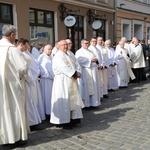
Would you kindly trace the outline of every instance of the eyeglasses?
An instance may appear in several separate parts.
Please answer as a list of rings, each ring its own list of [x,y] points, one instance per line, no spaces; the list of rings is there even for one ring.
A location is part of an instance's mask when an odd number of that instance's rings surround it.
[[[87,45],[88,43],[89,45],[88,41],[87,43],[83,43]]]
[[[72,45],[72,43],[68,43],[68,45]]]

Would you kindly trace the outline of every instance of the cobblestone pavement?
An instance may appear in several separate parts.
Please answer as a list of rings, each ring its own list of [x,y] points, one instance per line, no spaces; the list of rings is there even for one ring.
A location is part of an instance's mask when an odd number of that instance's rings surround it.
[[[29,134],[28,144],[21,148],[17,148],[14,150],[150,150],[150,78],[142,83],[134,84],[130,84],[127,89],[120,89],[114,92],[109,93],[109,99],[103,99],[102,104],[99,108],[92,109],[88,110],[83,110],[84,118],[81,123],[81,125],[76,127],[71,130],[67,130],[55,127],[50,124],[49,121],[44,121],[42,124],[45,130],[36,131]],[[0,150],[6,150],[6,147],[0,146]]]

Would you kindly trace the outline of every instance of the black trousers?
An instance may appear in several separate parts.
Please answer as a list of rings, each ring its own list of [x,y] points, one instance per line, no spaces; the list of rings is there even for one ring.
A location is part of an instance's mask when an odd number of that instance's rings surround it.
[[[147,80],[145,70],[145,68],[132,68],[132,70],[136,78],[137,79],[131,80],[131,83],[134,83]]]

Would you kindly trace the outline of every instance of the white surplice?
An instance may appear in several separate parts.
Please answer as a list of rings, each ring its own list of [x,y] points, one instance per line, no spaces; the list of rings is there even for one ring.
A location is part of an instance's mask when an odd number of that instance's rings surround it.
[[[108,52],[109,65],[113,64],[111,63],[116,63],[116,66],[109,66],[108,71],[107,69],[108,77],[108,89],[118,89],[118,85],[117,74],[117,65],[118,63],[116,59],[115,58],[115,53],[114,49],[110,47],[111,48],[106,48]]]
[[[75,55],[79,65],[80,65],[81,69],[81,74],[82,74],[81,78],[78,79],[78,85],[80,94],[84,103],[85,107],[95,106],[99,106],[101,104],[100,99],[100,88],[99,75],[97,65],[96,63],[92,63],[91,60],[94,56],[95,57],[93,53],[91,53],[88,49],[80,48],[76,53]]]
[[[0,40],[0,144],[14,143],[19,140],[21,139],[23,140],[27,140],[27,132],[28,126],[27,128],[26,107],[25,94],[24,87],[24,83],[23,77],[26,73],[27,69],[26,62],[21,55],[21,52],[13,45],[6,39],[5,40],[4,38]]]
[[[58,50],[55,46],[52,50],[51,56],[54,57],[55,55],[58,51]]]
[[[96,66],[102,66],[102,60],[101,53],[96,46],[90,45],[88,48],[94,55],[97,59],[98,61],[98,65]],[[99,93],[100,91],[100,98],[103,98],[103,77],[102,70],[98,70],[99,76],[99,78],[97,84],[99,84],[100,89]]]
[[[108,74],[107,76],[107,70],[109,67],[109,66],[108,51],[105,47],[98,44],[96,46],[100,52],[101,54],[102,59],[102,63],[103,69],[102,69],[103,83],[103,95],[107,95],[108,93],[108,76],[107,78]]]
[[[29,60],[27,61],[28,63],[28,75],[26,79],[27,95],[27,101],[28,99],[27,104],[29,105],[27,105],[29,124],[30,126],[35,125],[36,125],[42,122],[41,119],[38,109],[38,105],[42,106],[44,106],[40,104],[39,99],[40,101],[39,96],[39,94],[37,90],[38,83],[37,85],[38,80],[38,76],[40,72],[38,67],[31,55],[28,51],[24,52],[23,53],[26,60],[27,56]]]
[[[37,48],[33,47],[31,53],[36,60],[37,60],[40,55],[40,52]]]
[[[130,64],[129,59],[126,53],[124,52],[129,50],[122,48],[118,47],[115,52],[115,59],[118,60],[117,70],[118,74],[118,85],[122,87],[126,87],[128,86],[129,78],[129,74],[128,70],[130,69],[132,71],[130,65],[128,64]],[[129,66],[130,68],[128,68]]]
[[[42,94],[42,98],[43,100],[45,113],[46,115],[50,115],[51,107],[51,96],[53,83],[54,75],[52,69],[52,57],[50,56],[48,56],[44,53],[42,53],[39,58],[38,61],[38,62],[40,69],[41,75],[40,82]]]
[[[135,47],[135,44],[133,50],[132,48],[131,61],[132,59],[131,64],[131,68],[135,68],[133,69],[140,68],[144,68],[145,66],[145,62],[143,53],[141,44],[136,45]]]
[[[40,116],[41,120],[45,120],[45,117],[44,106],[41,94],[41,91],[38,79],[38,77],[40,73],[40,71],[39,66],[37,61],[30,52],[27,51],[24,53],[30,57],[30,61],[28,66],[29,70],[29,72],[31,75],[30,77],[32,81],[30,81],[34,83],[30,84],[30,90],[31,98],[34,102],[35,103],[38,110],[38,112]]]
[[[72,58],[71,59],[70,54],[67,54],[59,50],[56,54],[53,59],[53,65],[54,79],[52,92],[51,107],[51,117],[50,122],[54,124],[58,124],[69,123],[70,121],[70,119],[74,119],[83,118],[81,107],[82,109],[83,105],[83,104],[80,96],[78,90],[77,84],[77,80],[72,77],[76,70],[75,67],[76,67],[74,62]]]

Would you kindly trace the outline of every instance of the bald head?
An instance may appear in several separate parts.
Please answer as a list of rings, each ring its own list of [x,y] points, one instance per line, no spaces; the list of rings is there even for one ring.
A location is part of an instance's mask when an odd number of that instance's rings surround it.
[[[43,49],[43,53],[49,56],[51,55],[52,50],[52,46],[48,44],[46,45],[45,45]]]
[[[134,37],[132,39],[132,43],[136,45],[138,45],[139,42],[138,38]]]
[[[66,40],[63,40],[59,41],[58,45],[59,43],[59,50],[60,50],[66,53],[68,49],[68,44]]]
[[[106,47],[110,47],[111,45],[111,40],[109,39],[105,41],[105,45]]]

